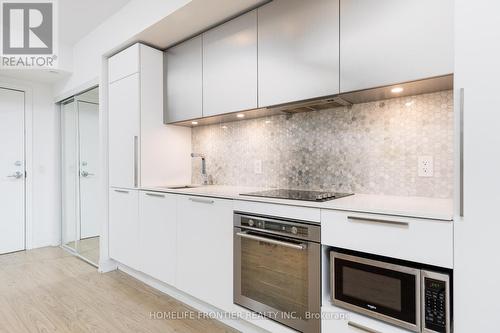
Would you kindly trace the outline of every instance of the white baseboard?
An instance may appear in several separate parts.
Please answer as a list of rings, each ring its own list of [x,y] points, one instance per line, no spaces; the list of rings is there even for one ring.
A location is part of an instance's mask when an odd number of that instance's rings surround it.
[[[189,306],[190,306],[203,313],[208,313],[221,312],[221,310],[195,298],[179,290],[174,287],[157,280],[143,273],[121,264],[118,264],[118,269],[157,290],[168,295]],[[262,333],[277,332],[273,329],[272,331],[266,330],[242,319],[216,319],[223,323],[243,333]],[[265,321],[271,327],[276,327],[277,323],[272,322],[267,319],[261,319],[260,322]],[[288,332],[296,332],[289,329],[282,327]]]

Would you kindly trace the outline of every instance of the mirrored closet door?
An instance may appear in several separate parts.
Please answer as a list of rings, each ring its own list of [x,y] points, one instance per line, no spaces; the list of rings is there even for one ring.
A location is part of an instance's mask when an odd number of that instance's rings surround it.
[[[98,194],[99,178],[99,97],[98,87],[75,96],[63,102],[61,106],[62,170],[62,245],[94,265],[98,265],[99,255],[99,242],[100,226],[98,216],[99,192]]]

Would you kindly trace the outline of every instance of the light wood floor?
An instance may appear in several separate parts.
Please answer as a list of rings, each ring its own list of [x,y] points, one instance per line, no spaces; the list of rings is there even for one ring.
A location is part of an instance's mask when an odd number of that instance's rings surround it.
[[[119,271],[101,274],[92,266],[56,247],[50,247],[10,254],[0,256],[0,332],[18,333],[31,332],[66,332],[70,333],[89,332],[123,333],[128,332],[164,333],[177,332],[237,332],[217,321],[206,319],[185,319],[179,320],[151,319],[151,312],[190,311],[194,310],[172,298],[155,290]]]

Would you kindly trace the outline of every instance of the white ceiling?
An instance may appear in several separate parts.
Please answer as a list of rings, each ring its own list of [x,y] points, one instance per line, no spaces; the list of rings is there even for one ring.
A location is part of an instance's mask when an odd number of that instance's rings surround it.
[[[131,0],[58,0],[59,22],[59,41],[64,44],[71,45],[75,43],[102,23]]]

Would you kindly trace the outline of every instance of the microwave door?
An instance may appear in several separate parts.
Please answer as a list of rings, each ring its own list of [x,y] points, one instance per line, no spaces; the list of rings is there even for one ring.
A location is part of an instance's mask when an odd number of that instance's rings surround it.
[[[331,266],[332,302],[337,305],[416,332],[420,332],[420,270],[411,268],[354,256],[333,252],[331,252]]]

